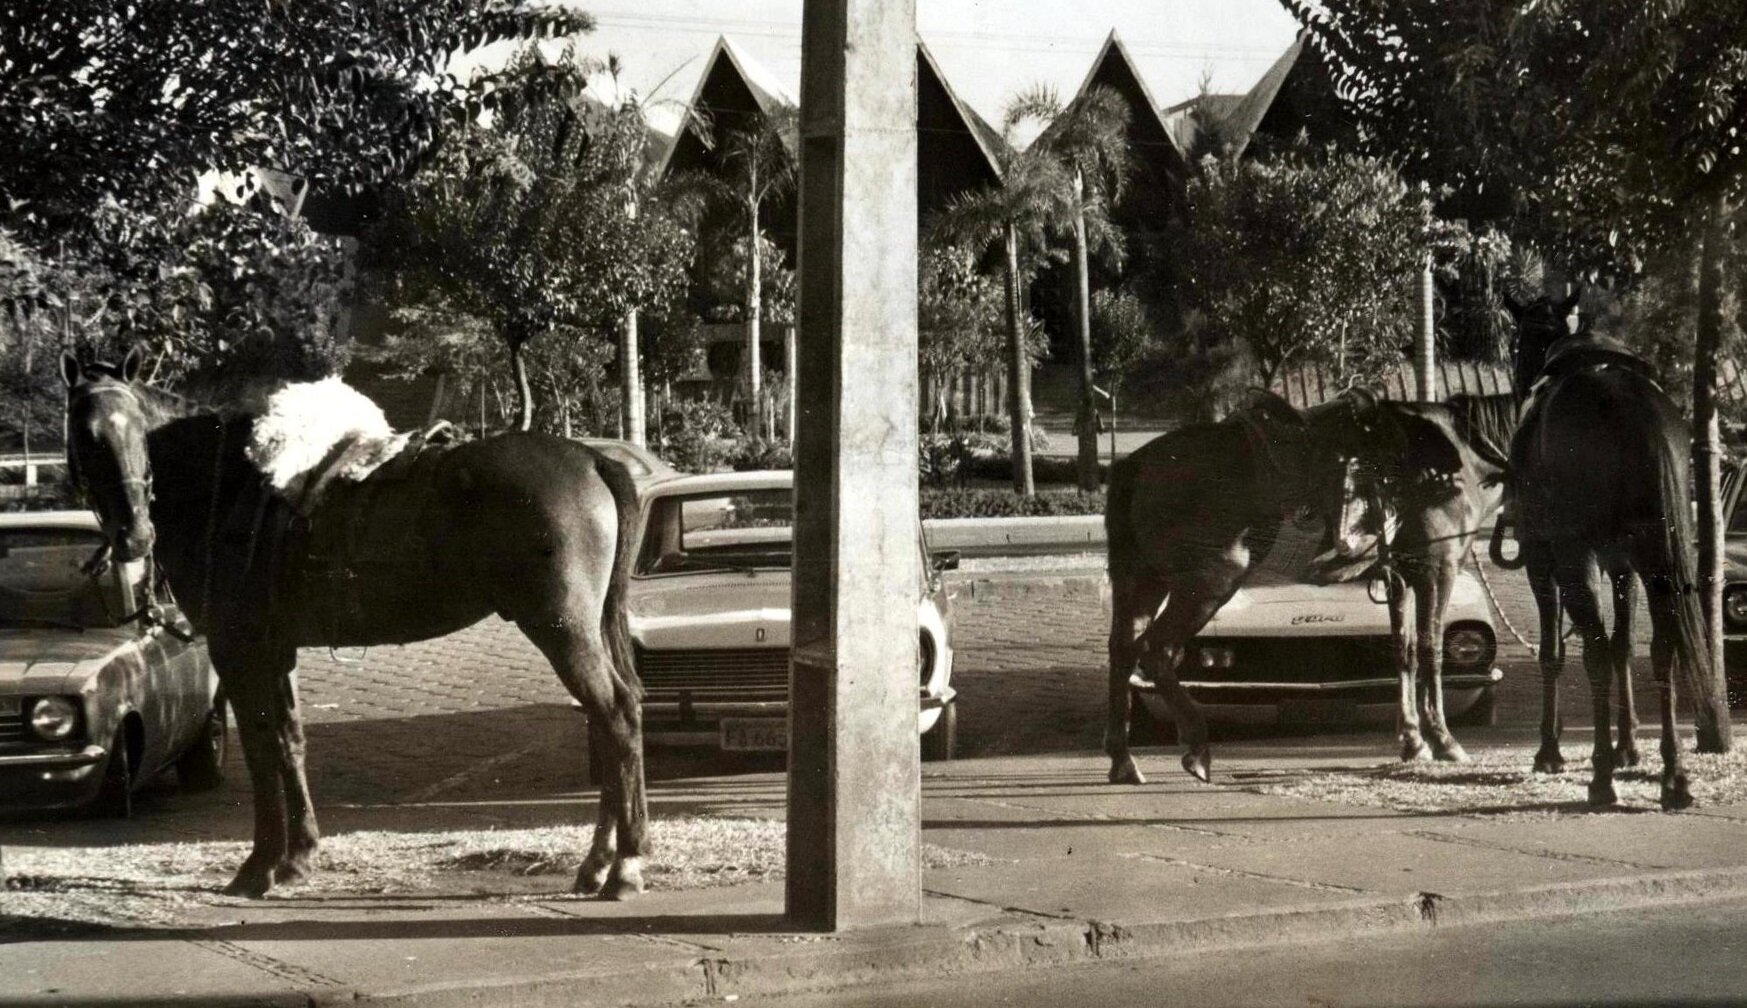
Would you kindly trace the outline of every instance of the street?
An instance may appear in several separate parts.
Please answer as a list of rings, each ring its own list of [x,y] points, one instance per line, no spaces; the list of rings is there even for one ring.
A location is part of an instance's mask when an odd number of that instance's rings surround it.
[[[1606,1005],[1738,1004],[1747,990],[1747,901],[1657,907],[1583,916],[1375,936],[1286,947],[1176,955],[1051,970],[983,974],[742,1002],[776,1008],[875,1008],[924,1005],[940,1008],[980,1008],[992,1005],[1048,1005],[1149,1006],[1163,1003],[1210,1008],[1263,1005],[1327,1008],[1504,1005],[1562,1006]]]

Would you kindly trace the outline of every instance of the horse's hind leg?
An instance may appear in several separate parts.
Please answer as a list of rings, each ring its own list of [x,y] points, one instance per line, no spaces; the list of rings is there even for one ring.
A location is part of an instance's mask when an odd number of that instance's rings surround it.
[[[1611,633],[1609,656],[1614,669],[1615,683],[1619,694],[1618,725],[1619,737],[1615,751],[1615,767],[1635,767],[1639,761],[1639,754],[1635,744],[1635,734],[1639,724],[1632,684],[1632,627],[1637,598],[1635,577],[1630,570],[1610,572],[1614,607],[1614,621]]]
[[[1454,738],[1447,725],[1442,681],[1443,659],[1442,633],[1448,601],[1453,590],[1459,559],[1440,563],[1426,575],[1416,595],[1416,625],[1415,642],[1418,655],[1417,665],[1422,719],[1434,757],[1439,761],[1467,762],[1468,757],[1464,749]]]
[[[1645,579],[1652,625],[1651,659],[1659,696],[1661,731],[1660,752],[1663,764],[1660,801],[1665,810],[1676,810],[1690,807],[1694,800],[1689,788],[1689,782],[1682,765],[1676,714],[1676,692],[1673,668],[1676,656],[1675,644],[1681,599],[1665,578]]]
[[[1419,702],[1420,671],[1417,666],[1418,653],[1414,643],[1414,627],[1407,608],[1408,587],[1398,574],[1390,571],[1388,593],[1391,653],[1398,675],[1398,739],[1401,761],[1429,760],[1433,753],[1423,737]]]
[[[1135,624],[1149,622],[1165,596],[1165,586],[1156,579],[1111,572],[1111,620],[1109,634],[1108,715],[1104,749],[1111,760],[1108,778],[1111,783],[1143,784],[1146,780],[1132,757],[1128,740],[1134,684],[1131,680],[1141,654]]]
[[[632,684],[620,676],[598,627],[598,615],[584,614],[516,619],[519,627],[550,661],[562,682],[586,709],[589,733],[604,732],[603,744],[590,747],[609,759],[602,775],[601,803],[590,851],[579,869],[573,887],[576,892],[599,893],[607,899],[622,899],[643,891],[642,862],[646,840],[647,809],[644,794],[640,701]]]
[[[1171,709],[1185,748],[1182,764],[1185,771],[1203,782],[1210,781],[1211,757],[1207,724],[1199,706],[1178,679],[1177,671],[1187,643],[1231,596],[1243,571],[1241,567],[1227,578],[1225,570],[1204,575],[1193,583],[1173,588],[1162,612],[1141,637],[1141,662],[1156,683],[1159,695]]]
[[[230,895],[260,897],[277,882],[297,882],[307,874],[319,836],[304,768],[305,740],[295,704],[295,687],[290,678],[295,660],[294,650],[236,648],[217,634],[209,641],[212,657],[233,710],[252,786],[255,817],[252,851],[224,891]]]
[[[1564,660],[1559,589],[1547,544],[1543,542],[1524,542],[1521,547],[1528,580],[1536,602],[1539,621],[1539,644],[1538,655],[1542,678],[1541,745],[1534,758],[1534,772],[1556,774],[1564,772],[1566,765],[1560,747],[1563,723],[1560,711],[1559,686]]]
[[[1614,756],[1612,743],[1610,691],[1613,671],[1609,641],[1600,617],[1599,602],[1590,579],[1592,570],[1587,556],[1577,554],[1560,558],[1558,569],[1561,597],[1582,642],[1583,662],[1591,685],[1594,740],[1592,755],[1593,774],[1589,789],[1589,802],[1593,805],[1610,805],[1618,802],[1613,784]]]

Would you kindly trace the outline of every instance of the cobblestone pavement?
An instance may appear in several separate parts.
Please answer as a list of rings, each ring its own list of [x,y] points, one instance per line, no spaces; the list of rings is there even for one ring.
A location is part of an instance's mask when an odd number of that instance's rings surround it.
[[[323,650],[304,651],[299,671],[309,730],[311,779],[322,804],[503,797],[507,793],[547,794],[587,789],[584,721],[540,655],[511,625],[494,619],[448,638],[402,647],[375,648],[337,660]],[[962,755],[1099,749],[1103,732],[1105,610],[1096,593],[1032,595],[973,601],[961,594],[955,624]],[[1500,723],[1534,726],[1539,719],[1539,681],[1528,651],[1501,626]],[[1520,574],[1488,571],[1506,616],[1527,634],[1533,631],[1533,604]],[[716,769],[716,754],[653,749],[650,756],[651,778]],[[1566,672],[1563,710],[1567,725],[1589,724],[1589,690],[1574,655]],[[1640,708],[1647,722],[1654,720],[1653,696],[1640,675]],[[1379,755],[1390,752],[1390,731],[1377,729]],[[747,759],[741,762],[770,769],[770,760]]]

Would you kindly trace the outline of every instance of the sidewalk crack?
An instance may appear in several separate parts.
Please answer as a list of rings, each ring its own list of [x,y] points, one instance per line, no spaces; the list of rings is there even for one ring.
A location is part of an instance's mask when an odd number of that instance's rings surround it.
[[[343,982],[311,970],[244,947],[235,943],[221,939],[191,937],[183,939],[190,944],[240,963],[277,978],[288,982],[299,988],[344,986]]]
[[[1367,894],[1371,891],[1364,888],[1250,871],[1222,866],[1205,864],[1167,856],[1143,852],[1134,852],[1121,855],[1129,858],[1153,861],[1215,874],[1276,883],[1317,891],[1352,894]]]
[[[1548,848],[1528,848],[1471,837],[1461,836],[1428,830],[1406,831],[1402,835],[1438,842],[1487,850],[1513,853],[1552,860],[1613,867],[1623,867],[1638,870],[1670,870],[1676,866],[1644,863],[1554,850]]]

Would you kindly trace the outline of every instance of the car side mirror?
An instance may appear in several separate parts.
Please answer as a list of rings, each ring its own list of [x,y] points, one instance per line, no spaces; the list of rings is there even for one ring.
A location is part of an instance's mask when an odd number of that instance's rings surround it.
[[[959,569],[961,554],[959,550],[941,550],[930,553],[930,563],[933,571],[938,572],[950,571]]]

